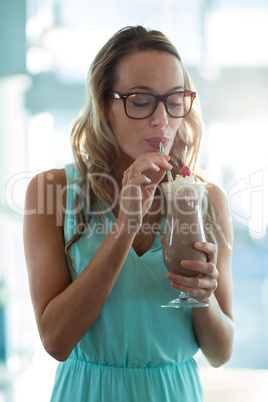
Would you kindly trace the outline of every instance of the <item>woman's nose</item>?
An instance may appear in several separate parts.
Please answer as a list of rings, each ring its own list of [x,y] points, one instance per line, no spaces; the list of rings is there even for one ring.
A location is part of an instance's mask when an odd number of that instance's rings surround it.
[[[151,124],[154,126],[156,126],[165,127],[168,123],[168,115],[163,102],[161,101],[160,101],[157,106],[152,116]]]

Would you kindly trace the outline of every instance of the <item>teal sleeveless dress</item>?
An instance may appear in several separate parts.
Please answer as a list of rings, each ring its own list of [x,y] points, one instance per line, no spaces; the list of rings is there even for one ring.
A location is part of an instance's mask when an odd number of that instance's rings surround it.
[[[166,277],[167,273],[162,257],[161,234],[157,233],[151,249],[139,258],[132,247],[108,299],[99,317],[91,328],[75,347],[66,361],[59,363],[56,373],[51,402],[185,402],[200,402],[205,400],[198,373],[197,365],[193,357],[198,350],[194,329],[191,309],[187,308],[177,309],[161,308],[161,304],[166,303],[177,296],[177,292],[171,286]],[[115,221],[114,215],[99,204],[105,214],[101,225],[97,215],[93,215],[87,231],[72,248],[72,254],[76,267],[75,272],[70,269],[73,281],[80,274],[90,261]],[[74,164],[65,167],[68,185],[65,227],[65,242],[69,240],[76,225],[73,213],[73,199],[81,189],[80,183],[73,183],[73,179],[81,177]]]

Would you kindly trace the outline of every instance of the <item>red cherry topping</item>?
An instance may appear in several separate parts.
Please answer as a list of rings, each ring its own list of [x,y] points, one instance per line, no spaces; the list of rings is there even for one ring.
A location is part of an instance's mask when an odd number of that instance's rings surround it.
[[[186,176],[190,176],[191,175],[191,171],[189,167],[186,165],[184,165],[181,169],[180,171],[180,175],[184,177]]]

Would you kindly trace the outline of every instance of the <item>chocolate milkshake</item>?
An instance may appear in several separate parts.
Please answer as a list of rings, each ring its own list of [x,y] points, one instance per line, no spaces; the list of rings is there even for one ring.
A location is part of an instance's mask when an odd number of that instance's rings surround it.
[[[181,262],[183,259],[194,260],[204,262],[207,260],[206,254],[195,249],[193,244],[198,241],[202,242],[206,241],[202,217],[202,200],[204,191],[206,184],[202,182],[197,182],[187,166],[184,166],[175,181],[163,183],[162,186],[166,199],[167,211],[166,228],[163,246],[163,257],[165,265],[168,271],[187,276],[195,276],[199,274],[192,271],[181,267]]]

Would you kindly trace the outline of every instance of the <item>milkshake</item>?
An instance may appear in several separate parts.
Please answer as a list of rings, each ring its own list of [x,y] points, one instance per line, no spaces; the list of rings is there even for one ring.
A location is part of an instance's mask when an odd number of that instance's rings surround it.
[[[167,214],[165,235],[163,245],[163,257],[165,265],[168,271],[185,276],[195,276],[199,274],[192,271],[181,267],[181,261],[184,259],[206,262],[207,258],[206,254],[194,248],[194,242],[205,242],[206,240],[203,224],[202,215],[202,199],[206,184],[202,182],[197,182],[194,175],[192,175],[188,167],[184,166],[174,181],[163,183],[162,187],[166,198]]]

